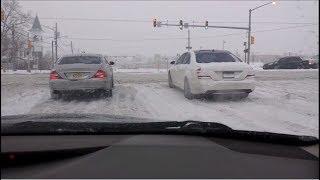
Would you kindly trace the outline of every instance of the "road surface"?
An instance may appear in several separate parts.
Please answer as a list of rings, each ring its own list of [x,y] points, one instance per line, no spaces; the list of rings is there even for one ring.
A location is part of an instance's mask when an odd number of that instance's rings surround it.
[[[318,121],[319,113],[318,109],[319,105],[318,70],[277,70],[265,71],[261,70],[256,72],[257,87],[255,91],[250,94],[248,98],[241,100],[215,100],[210,98],[189,100],[185,99],[182,92],[179,90],[169,88],[167,84],[167,73],[163,71],[159,72],[119,71],[115,71],[115,88],[112,98],[105,98],[90,94],[86,95],[66,97],[60,100],[51,100],[48,87],[48,74],[1,74],[1,115],[50,113],[91,113],[125,115],[129,116],[153,118],[157,121],[160,120],[192,120],[220,122],[229,126],[234,129],[264,131],[294,134],[318,136],[319,125]]]

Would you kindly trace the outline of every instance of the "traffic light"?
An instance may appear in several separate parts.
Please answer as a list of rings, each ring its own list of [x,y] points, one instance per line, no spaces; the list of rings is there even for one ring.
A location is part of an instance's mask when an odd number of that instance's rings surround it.
[[[205,28],[208,29],[208,21],[205,21]]]
[[[181,19],[179,22],[179,27],[182,31],[183,27],[183,21]]]
[[[156,27],[157,26],[157,22],[156,19],[153,19],[153,27]]]
[[[255,39],[252,35],[250,39],[250,44],[254,44],[255,40]]]
[[[30,49],[34,46],[32,46],[32,43],[29,39],[28,42],[28,49]]]

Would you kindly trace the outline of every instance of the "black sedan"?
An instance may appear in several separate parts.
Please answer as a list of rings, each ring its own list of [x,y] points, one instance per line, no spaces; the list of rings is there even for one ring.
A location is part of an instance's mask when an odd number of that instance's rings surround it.
[[[289,56],[281,58],[280,59],[274,62],[269,63],[265,64],[264,63],[263,69],[303,69],[308,68],[308,62],[304,61],[301,57],[297,56]]]

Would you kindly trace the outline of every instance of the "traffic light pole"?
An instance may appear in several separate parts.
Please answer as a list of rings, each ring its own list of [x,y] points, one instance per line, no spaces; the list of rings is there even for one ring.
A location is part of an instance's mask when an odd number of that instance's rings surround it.
[[[57,26],[57,22],[55,25],[55,37],[54,35],[55,39],[55,61],[59,60],[58,59],[58,35]]]
[[[250,15],[250,24],[248,29],[248,27],[244,27],[226,26],[210,26],[208,25],[208,21],[206,21],[205,25],[194,25],[196,24],[189,25],[188,23],[184,23],[184,25],[182,20],[180,20],[178,24],[175,24],[163,23],[159,21],[157,22],[155,18],[153,21],[153,25],[154,27],[169,26],[174,26],[179,27],[182,31],[183,27],[188,29],[188,46],[185,48],[187,48],[189,52],[191,48],[190,37],[190,32],[189,27],[197,28],[197,27],[209,29],[207,28],[216,28],[231,29],[248,30],[248,34],[252,33],[250,32],[251,22],[251,13]],[[250,44],[250,35],[248,39],[248,44]],[[250,51],[248,48],[248,52]],[[248,47],[250,47],[249,45]]]
[[[252,10],[250,8],[249,11],[249,20],[248,35],[248,49],[247,54],[248,52],[247,57],[247,62],[249,65],[250,61],[250,54],[251,40],[251,14]]]
[[[30,59],[30,47],[27,48],[27,72],[31,73],[29,72],[31,72]],[[29,40],[30,42],[29,36],[29,32],[27,36],[28,36],[28,45],[29,47]]]
[[[191,45],[190,36],[190,30],[188,27],[188,46],[185,48],[189,51],[193,48],[189,45]]]

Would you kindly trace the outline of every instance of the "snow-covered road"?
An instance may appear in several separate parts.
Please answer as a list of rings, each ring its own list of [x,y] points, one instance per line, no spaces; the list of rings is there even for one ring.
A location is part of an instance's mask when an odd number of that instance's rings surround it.
[[[265,131],[282,133],[312,135],[318,137],[319,124],[318,121],[319,113],[318,109],[319,105],[318,70],[292,71],[285,70],[281,71],[263,71],[257,72],[257,86],[255,91],[249,95],[248,99],[238,100],[226,100],[202,99],[188,100],[183,97],[183,93],[179,90],[169,88],[166,82],[166,72],[153,73],[115,72],[116,85],[113,96],[114,97],[105,99],[101,97],[87,95],[80,97],[69,97],[56,101],[50,99],[48,85],[48,74],[37,74],[23,75],[19,74],[1,75],[1,115],[49,113],[90,113],[123,115],[152,118],[156,120],[195,120],[221,122],[235,129]]]

